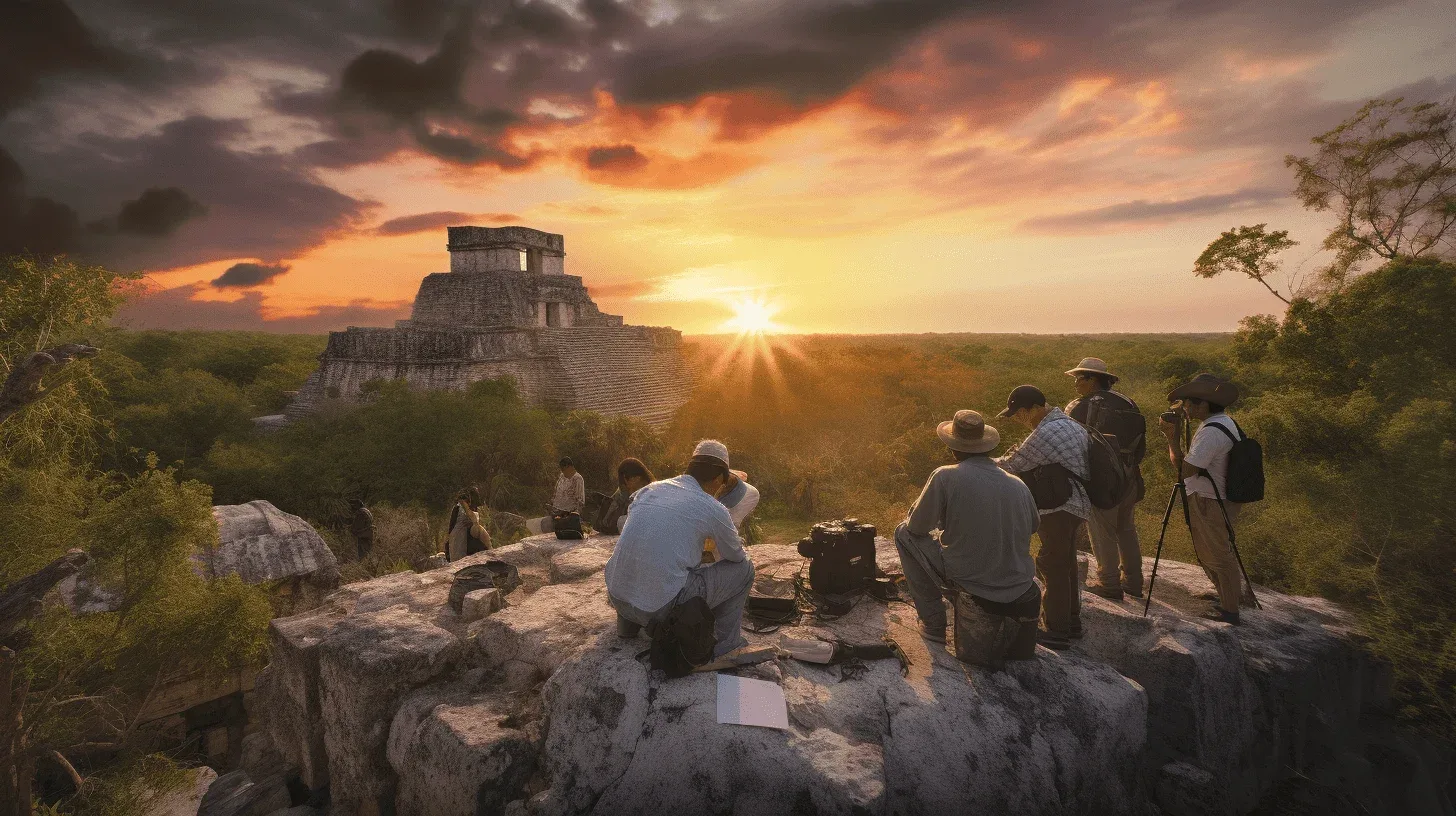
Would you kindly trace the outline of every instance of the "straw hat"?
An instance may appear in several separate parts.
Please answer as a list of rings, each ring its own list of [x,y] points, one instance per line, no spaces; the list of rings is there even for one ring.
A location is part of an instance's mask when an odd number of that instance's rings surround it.
[[[1082,373],[1096,374],[1106,376],[1110,383],[1115,383],[1121,378],[1110,373],[1106,363],[1099,358],[1090,357],[1082,359],[1076,367],[1065,372],[1069,376],[1075,376]]]
[[[1174,389],[1167,395],[1169,403],[1190,398],[1196,398],[1222,406],[1227,407],[1236,402],[1239,396],[1239,390],[1237,386],[1210,373],[1205,372],[1197,375],[1189,382]]]
[[[938,437],[952,450],[968,453],[983,453],[993,450],[999,443],[999,433],[995,427],[986,425],[981,414],[973,410],[958,410],[953,419],[939,424],[937,430]]]

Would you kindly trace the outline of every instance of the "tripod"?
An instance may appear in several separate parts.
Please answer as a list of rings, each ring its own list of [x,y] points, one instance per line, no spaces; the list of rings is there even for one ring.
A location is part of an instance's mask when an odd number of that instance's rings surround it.
[[[1162,521],[1162,526],[1155,553],[1155,558],[1147,589],[1147,594],[1143,616],[1147,617],[1149,611],[1159,563],[1165,538],[1175,501],[1181,497],[1185,523],[1190,524],[1186,487],[1180,473],[1179,481],[1172,488]]]

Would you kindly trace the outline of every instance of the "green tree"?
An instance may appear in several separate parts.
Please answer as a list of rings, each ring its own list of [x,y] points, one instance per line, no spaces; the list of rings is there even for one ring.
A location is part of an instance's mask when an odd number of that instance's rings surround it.
[[[1269,278],[1278,272],[1281,264],[1271,256],[1297,245],[1284,230],[1266,231],[1266,223],[1252,226],[1241,226],[1225,232],[1205,249],[1194,264],[1194,274],[1203,278],[1212,278],[1225,272],[1241,273],[1265,286],[1277,298],[1287,304],[1292,301],[1270,285]],[[1288,288],[1291,294],[1297,294],[1297,284],[1291,279]]]
[[[1403,98],[1370,101],[1353,116],[1312,141],[1319,149],[1310,157],[1287,156],[1285,162],[1297,175],[1296,195],[1309,210],[1334,212],[1338,221],[1323,243],[1336,256],[1324,273],[1330,285],[1340,285],[1371,256],[1387,260],[1399,257],[1451,257],[1456,241],[1452,228],[1456,221],[1456,100],[1406,104]]]

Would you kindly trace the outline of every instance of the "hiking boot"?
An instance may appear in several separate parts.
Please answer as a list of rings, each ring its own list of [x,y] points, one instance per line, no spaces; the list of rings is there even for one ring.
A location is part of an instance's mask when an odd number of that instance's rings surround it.
[[[1219,607],[1214,608],[1203,614],[1202,617],[1216,622],[1226,623],[1237,626],[1240,622],[1240,616],[1238,612],[1232,612],[1226,611]]]
[[[1067,637],[1053,634],[1045,630],[1038,629],[1036,636],[1037,643],[1051,649],[1060,651],[1068,649],[1071,645],[1070,641]]]
[[[637,637],[641,629],[641,625],[626,619],[618,613],[616,624],[617,635],[621,638],[630,639]]]
[[[947,643],[946,630],[946,625],[937,626],[920,622],[919,627],[920,634],[924,639],[943,644]]]
[[[1096,584],[1087,587],[1089,592],[1099,597],[1113,601],[1121,601],[1125,598],[1123,590],[1113,587],[1108,587],[1100,584]]]
[[[1135,590],[1124,586],[1122,590],[1124,594],[1130,597],[1140,599],[1144,598],[1144,594],[1142,590]]]

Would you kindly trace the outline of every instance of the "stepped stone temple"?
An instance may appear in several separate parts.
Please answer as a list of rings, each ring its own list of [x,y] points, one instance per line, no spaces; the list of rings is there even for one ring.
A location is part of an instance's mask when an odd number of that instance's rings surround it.
[[[395,328],[353,328],[331,333],[318,370],[311,375],[286,413],[294,418],[316,410],[324,400],[356,400],[363,384],[374,379],[403,379],[417,388],[462,389],[479,380],[511,375],[528,401],[565,410],[581,409],[638,417],[657,427],[667,424],[690,392],[691,380],[681,353],[681,333],[671,328],[624,325],[622,317],[600,312],[579,276],[564,274],[564,236],[518,226],[494,228],[462,226],[448,228],[449,272],[429,274],[420,284],[410,319],[397,321]]]

